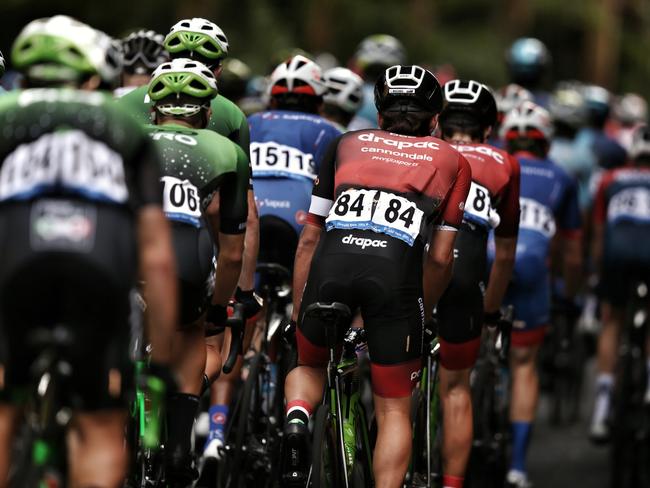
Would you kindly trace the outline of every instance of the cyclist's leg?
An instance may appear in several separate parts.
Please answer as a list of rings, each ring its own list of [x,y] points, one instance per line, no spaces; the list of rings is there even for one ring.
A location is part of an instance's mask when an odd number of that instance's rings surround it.
[[[117,488],[123,486],[127,470],[128,460],[127,451],[124,447],[124,432],[126,424],[127,414],[125,410],[106,410],[102,411],[79,413],[75,414],[69,428],[68,437],[68,451],[70,484],[70,488]]]
[[[602,327],[598,341],[596,366],[597,370],[596,381],[596,395],[590,429],[590,436],[595,441],[605,441],[609,435],[609,430],[607,422],[610,410],[611,398],[614,387],[614,375],[617,361],[619,337],[623,322],[624,308],[629,288],[629,284],[626,278],[631,270],[626,270],[612,261],[608,261],[603,266],[603,271],[599,288],[599,294],[601,301],[601,317]]]
[[[441,298],[437,307],[441,343],[439,391],[443,413],[443,442],[442,446],[443,468],[443,486],[456,486],[462,484],[472,447],[473,430],[472,405],[470,382],[470,372],[478,357],[483,319],[483,298],[479,284],[481,277],[480,268],[481,256],[464,245],[471,236],[461,233],[462,241],[458,254],[451,283]]]
[[[19,411],[16,407],[9,404],[0,403],[0,488],[7,488],[7,478],[11,464],[12,441],[15,434]]]
[[[412,438],[410,413],[411,407],[411,396],[396,398],[385,398],[375,394],[374,398],[375,414],[377,422],[378,434],[374,453],[373,464],[376,488],[395,488],[403,485],[410,457]]]

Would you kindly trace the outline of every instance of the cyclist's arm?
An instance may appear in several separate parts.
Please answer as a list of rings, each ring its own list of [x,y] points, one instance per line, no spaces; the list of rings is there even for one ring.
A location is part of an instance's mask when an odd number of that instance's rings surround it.
[[[607,214],[606,192],[607,186],[611,180],[611,173],[607,173],[600,182],[594,201],[593,214],[593,224],[591,246],[591,255],[593,262],[596,267],[596,272],[600,275],[600,267],[602,262],[603,250],[604,231]]]
[[[314,252],[318,243],[325,224],[325,220],[333,203],[335,187],[334,180],[337,150],[340,137],[338,137],[328,147],[320,163],[319,175],[314,184],[307,222],[302,231],[296,252],[293,277],[293,306],[292,319],[297,320],[300,305]]]
[[[168,364],[170,360],[172,339],[177,323],[177,286],[175,260],[169,223],[162,209],[161,200],[159,164],[154,150],[147,138],[137,159],[132,176],[134,188],[133,192],[137,218],[137,233],[139,252],[140,277],[145,283],[143,292],[147,306],[146,335],[152,346],[152,361],[161,364]]]
[[[500,199],[497,209],[501,220],[499,225],[495,230],[495,254],[484,299],[484,309],[486,313],[492,313],[498,310],[505,294],[514,269],[520,212],[519,198],[520,192],[520,167],[518,161],[511,155],[509,162],[512,169],[511,176],[508,187]]]
[[[252,188],[247,191],[248,215],[246,225],[245,244],[242,268],[238,283],[238,287],[246,291],[254,289],[255,279],[255,275],[259,250],[259,216],[255,201],[254,192]]]
[[[455,239],[457,234],[457,230],[462,222],[464,205],[467,198],[471,182],[471,169],[465,158],[459,154],[457,175],[454,184],[449,191],[441,215],[441,222],[435,226],[431,237],[428,251],[425,256],[424,263],[423,278],[425,318],[430,319],[433,308],[448,285],[452,275],[453,256]]]
[[[218,230],[219,254],[217,260],[217,271],[212,303],[225,306],[233,295],[242,270],[246,225],[248,213],[247,193],[249,181],[247,163],[238,148],[238,161],[236,173],[227,176],[221,184],[218,193],[213,193],[212,199],[206,210],[206,217],[213,233]]]
[[[582,223],[578,200],[577,183],[572,179],[570,179],[566,189],[560,212],[559,225],[561,241],[561,247],[562,267],[565,286],[565,298],[573,298],[580,288],[583,275],[582,271]]]

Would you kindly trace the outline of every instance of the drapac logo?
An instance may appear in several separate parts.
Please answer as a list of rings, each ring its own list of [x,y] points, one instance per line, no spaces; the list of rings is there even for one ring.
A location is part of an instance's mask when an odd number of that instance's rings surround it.
[[[378,136],[373,133],[365,133],[358,136],[358,139],[365,142],[375,142],[380,143],[400,149],[417,148],[439,150],[439,144],[432,141],[417,141],[413,142],[402,140],[396,140]]]
[[[413,381],[417,381],[420,378],[421,374],[421,369],[419,369],[416,371],[411,372],[410,377],[410,381],[415,382]]]
[[[360,247],[364,250],[366,247],[379,248],[386,248],[388,243],[386,240],[375,240],[367,238],[354,237],[351,233],[350,235],[343,237],[341,243],[349,245],[355,245]]]

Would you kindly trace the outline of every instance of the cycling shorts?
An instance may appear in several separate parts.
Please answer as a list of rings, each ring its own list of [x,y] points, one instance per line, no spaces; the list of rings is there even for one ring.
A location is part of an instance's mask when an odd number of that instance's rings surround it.
[[[179,292],[179,321],[181,325],[189,325],[195,322],[205,311],[209,302],[209,287],[210,279],[215,268],[213,259],[215,252],[210,234],[206,227],[199,228],[178,222],[172,222],[172,239],[176,258]]]
[[[301,306],[297,335],[298,343],[299,363],[314,367],[324,367],[329,360],[328,344],[325,326],[318,320],[304,317],[304,310],[311,304],[317,302],[343,302],[353,311],[360,310],[364,322],[370,359],[373,391],[381,397],[394,398],[409,396],[420,375],[423,334],[424,312],[422,293],[422,246],[418,244],[412,247],[397,239],[370,231],[334,229],[323,234],[314,255]],[[340,344],[346,330],[340,330],[336,342]]]
[[[62,349],[61,354],[72,367],[72,374],[65,386],[66,398],[73,409],[92,410],[123,405],[121,396],[112,397],[108,391],[109,369],[122,371],[122,386],[130,379],[128,351],[131,307],[130,294],[136,279],[137,257],[133,214],[123,209],[81,201],[58,199],[49,199],[26,203],[3,204],[0,208],[0,253],[3,257],[3,264],[0,268],[0,362],[6,367],[5,388],[2,394],[3,400],[15,401],[34,380],[30,375],[31,366],[42,352],[42,346],[32,344],[35,329],[50,331],[54,326],[63,326],[71,332],[71,342]]]
[[[541,344],[544,338],[546,328],[550,322],[550,314],[551,296],[548,276],[544,274],[538,278],[538,284],[534,287],[518,287],[515,283],[510,286],[503,301],[504,305],[514,305],[514,317],[511,342],[513,346],[526,347]]]
[[[455,257],[451,281],[438,303],[436,310],[441,348],[440,358],[442,366],[450,370],[459,370],[473,367],[479,354],[481,333],[483,324],[483,294],[487,260],[487,232],[480,230],[473,230],[463,223],[456,239],[454,253]]]
[[[631,222],[606,229],[603,256],[602,274],[599,286],[599,295],[601,299],[616,307],[624,307],[628,298],[631,288],[639,279],[650,283],[650,247],[646,244],[650,235],[650,230],[647,225],[638,225]],[[642,243],[637,246],[630,243]]]
[[[265,215],[260,218],[260,243],[258,257],[258,262],[280,264],[289,270],[293,269],[294,262],[299,236],[294,227],[284,220],[274,215]]]

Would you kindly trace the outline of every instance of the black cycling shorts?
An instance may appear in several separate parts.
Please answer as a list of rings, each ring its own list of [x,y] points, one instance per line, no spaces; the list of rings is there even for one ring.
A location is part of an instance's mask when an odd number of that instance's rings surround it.
[[[71,342],[62,348],[61,354],[72,367],[72,374],[66,388],[66,398],[74,409],[89,410],[121,405],[121,398],[110,398],[108,391],[108,373],[112,368],[122,371],[123,385],[130,376],[128,372],[129,316],[131,312],[130,294],[136,279],[137,257],[133,215],[126,210],[74,200],[52,199],[27,203],[3,204],[0,208],[0,253],[3,263],[0,269],[0,361],[6,367],[5,386],[1,396],[10,401],[34,381],[30,374],[30,367],[43,351],[41,346],[31,345],[36,329],[49,331],[58,326],[64,326],[71,334]]]
[[[302,302],[297,336],[300,363],[316,367],[324,367],[329,359],[324,325],[315,319],[304,318],[303,312],[311,304],[317,302],[341,302],[349,306],[352,311],[360,309],[366,331],[371,367],[373,391],[381,397],[396,398],[410,395],[420,373],[423,335],[424,311],[422,292],[422,246],[417,244],[413,248],[395,238],[369,231],[349,230],[333,230],[323,234],[314,256]],[[345,331],[341,329],[338,343],[342,341]]]
[[[455,244],[455,257],[451,282],[437,304],[438,332],[441,342],[441,364],[447,369],[456,370],[472,368],[478,356],[483,320],[483,292],[487,261],[487,234],[482,231],[469,229],[464,223],[458,233]]]
[[[281,265],[289,270],[293,270],[295,255],[299,237],[293,227],[283,219],[273,215],[260,216],[260,242],[258,258],[258,262],[263,263],[272,263]]]
[[[209,231],[206,227],[199,228],[179,222],[172,222],[172,238],[175,252],[179,287],[179,320],[181,325],[189,325],[195,322],[205,311],[209,302],[209,281],[215,268],[213,260],[215,251]]]

